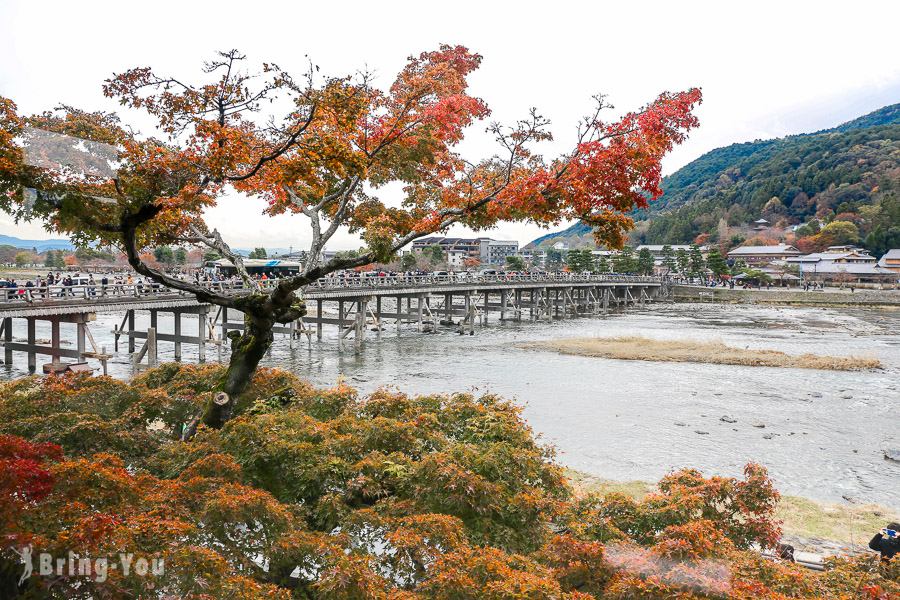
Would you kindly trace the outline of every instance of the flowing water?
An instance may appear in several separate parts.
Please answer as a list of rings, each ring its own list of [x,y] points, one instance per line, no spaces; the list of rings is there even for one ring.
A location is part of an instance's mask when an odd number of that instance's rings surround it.
[[[900,464],[883,459],[883,451],[900,447],[900,310],[843,308],[839,309],[680,304],[652,306],[619,314],[535,323],[491,320],[471,337],[448,329],[425,335],[406,325],[399,334],[391,323],[380,335],[369,331],[362,354],[354,356],[351,341],[342,355],[337,350],[336,328],[327,326],[323,342],[299,343],[293,351],[280,335],[264,364],[288,368],[316,385],[331,387],[342,375],[363,393],[388,385],[411,395],[469,391],[493,393],[518,400],[531,427],[558,450],[561,463],[606,478],[656,480],[674,468],[694,467],[709,475],[737,476],[750,460],[766,466],[781,492],[829,502],[860,501],[900,509]],[[614,360],[564,355],[521,347],[531,342],[564,338],[633,335],[661,339],[720,340],[731,346],[839,356],[875,355],[886,365],[882,370],[853,372]],[[100,314],[91,328],[98,344],[113,348],[110,330],[122,316]],[[126,378],[130,372],[129,358],[123,351],[110,364],[110,374]],[[25,376],[23,354],[12,367],[0,367],[0,378]],[[160,342],[160,361],[172,359],[172,344]],[[183,332],[196,332],[196,319],[184,316]],[[196,346],[184,345],[183,359],[196,361]],[[173,331],[172,324],[160,314],[159,331]],[[149,315],[138,315],[138,328],[148,326]],[[39,324],[37,338],[50,336]],[[74,339],[63,324],[63,338]],[[208,346],[208,356],[215,360],[215,351]]]

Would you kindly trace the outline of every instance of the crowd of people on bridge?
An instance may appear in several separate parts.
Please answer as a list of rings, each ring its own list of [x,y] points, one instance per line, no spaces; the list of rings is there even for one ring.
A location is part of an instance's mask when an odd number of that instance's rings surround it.
[[[161,290],[163,286],[152,278],[141,278],[132,273],[105,273],[101,274],[72,272],[51,272],[46,275],[41,275],[22,281],[17,281],[11,278],[0,280],[0,288],[8,288],[7,298],[20,294],[35,298],[71,297],[84,294],[91,296],[130,295]],[[322,278],[322,282],[326,285],[368,281],[374,278],[437,278],[442,281],[447,280],[462,282],[479,280],[484,277],[499,278],[513,278],[521,275],[538,276],[578,276],[573,273],[523,272],[488,270],[479,271],[379,270],[365,271],[350,269],[329,273]],[[236,273],[223,273],[220,269],[198,268],[173,273],[169,276],[185,281],[190,281],[197,285],[207,286],[219,283],[238,288],[242,287],[243,281]],[[266,283],[297,275],[298,273],[273,270],[252,273],[248,275],[264,287]]]

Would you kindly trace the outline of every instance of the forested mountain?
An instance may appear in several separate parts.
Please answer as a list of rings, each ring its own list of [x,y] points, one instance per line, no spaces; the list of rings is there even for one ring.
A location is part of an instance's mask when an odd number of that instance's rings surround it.
[[[544,235],[530,242],[537,246],[542,246],[551,245],[559,241],[569,242],[571,247],[577,247],[580,240],[584,239],[586,244],[593,244],[594,242],[591,227],[581,222],[577,222],[568,228],[562,231],[554,232]]]
[[[750,231],[752,222],[763,217],[774,226],[767,234],[773,243],[778,240],[801,243],[810,251],[828,242],[861,243],[880,255],[886,248],[900,245],[900,104],[895,104],[827,130],[778,139],[736,144],[711,151],[664,179],[662,197],[647,209],[633,214],[638,227],[630,236],[630,243],[691,243],[700,236],[703,242],[716,242],[727,238],[732,246],[755,234]],[[565,231],[544,236],[536,241],[544,245],[565,238],[578,237],[586,242],[591,238],[580,224]],[[832,227],[841,235],[817,238],[820,229],[835,221],[852,224]],[[784,228],[803,223],[812,223],[792,235]]]
[[[713,243],[727,231],[743,227],[761,217],[781,229],[786,225],[806,223],[814,219],[820,227],[835,220],[853,223],[856,227],[857,243],[864,243],[871,232],[879,238],[900,225],[900,206],[897,199],[900,188],[900,105],[892,105],[832,129],[780,139],[737,144],[710,152],[665,179],[663,197],[649,208],[634,215],[640,226],[631,236],[632,241],[646,243],[687,243],[706,233]],[[799,231],[798,240],[819,233],[815,224],[811,230]]]

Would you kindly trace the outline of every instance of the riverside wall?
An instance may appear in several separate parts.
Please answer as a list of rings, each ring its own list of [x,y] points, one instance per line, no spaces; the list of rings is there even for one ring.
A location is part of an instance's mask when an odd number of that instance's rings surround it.
[[[715,302],[737,304],[815,305],[826,306],[869,306],[900,307],[900,290],[857,290],[851,293],[849,289],[843,290],[806,291],[794,289],[767,289],[755,290],[716,288],[688,285],[675,285],[674,290],[674,301],[679,302]]]

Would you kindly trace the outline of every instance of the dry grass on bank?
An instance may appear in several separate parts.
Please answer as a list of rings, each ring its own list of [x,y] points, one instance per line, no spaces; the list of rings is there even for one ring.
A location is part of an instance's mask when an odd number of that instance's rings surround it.
[[[900,515],[897,511],[874,505],[844,505],[820,503],[809,499],[795,496],[782,496],[777,508],[775,518],[781,521],[784,534],[866,545],[873,535],[887,523],[893,521],[900,521]],[[566,469],[566,475],[578,495],[594,492],[605,494],[619,492],[639,501],[655,489],[655,485],[644,481],[631,481],[623,482],[598,478],[573,469]]]
[[[552,350],[565,354],[627,360],[638,360],[668,362],[694,362],[716,364],[833,370],[857,370],[870,369],[883,366],[875,356],[852,356],[848,358],[806,354],[794,356],[778,351],[741,349],[728,346],[720,341],[666,340],[654,340],[638,336],[624,336],[613,338],[575,338],[530,344],[525,348],[540,348]]]

